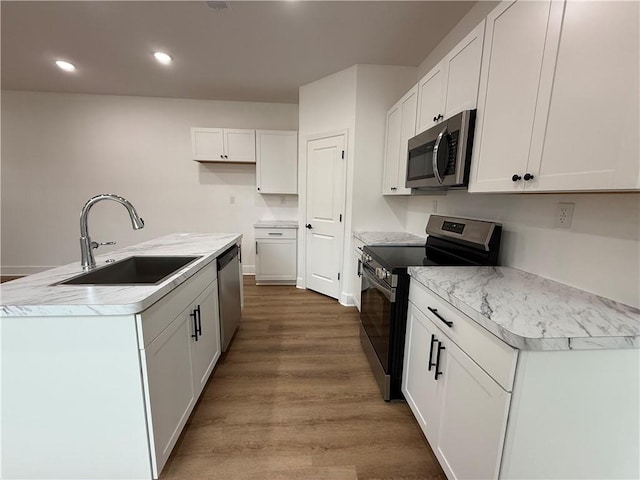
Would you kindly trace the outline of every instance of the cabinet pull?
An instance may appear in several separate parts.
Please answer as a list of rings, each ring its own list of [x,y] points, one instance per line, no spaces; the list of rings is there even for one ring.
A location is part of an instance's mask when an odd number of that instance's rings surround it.
[[[199,335],[198,329],[197,314],[195,309],[191,314],[190,312],[190,317],[193,318],[193,325],[194,333],[190,336],[195,339],[196,343],[198,340],[198,333]]]
[[[434,334],[432,334],[431,337],[431,342],[429,356],[428,371],[431,371],[431,368],[435,366],[437,371],[437,368],[436,363],[432,362],[433,350],[434,343],[438,342]]]
[[[281,232],[269,232],[268,235],[275,236],[281,236],[284,234]]]
[[[258,254],[258,242],[256,241],[255,243],[255,247],[256,255]]]
[[[202,336],[201,324],[201,314],[200,305],[198,305],[195,310],[195,312],[197,316],[197,334],[200,336]]]
[[[438,349],[436,358],[435,369],[435,373],[434,378],[437,382],[438,377],[444,373],[439,370],[440,364],[440,354],[442,350],[445,350],[445,348],[440,341],[438,347]]]
[[[519,175],[515,174],[512,177],[512,181],[515,182],[516,182],[522,179],[523,178]]]
[[[444,323],[450,328],[454,327],[453,326],[453,322],[452,321],[448,321],[441,316],[441,315],[437,313],[437,309],[431,308],[432,307],[427,307],[427,309],[431,312],[440,320]]]
[[[525,173],[524,178],[525,181],[528,181],[534,179],[534,175],[529,173]]]
[[[357,271],[357,276],[360,277],[362,276],[362,262],[359,258],[358,260]]]

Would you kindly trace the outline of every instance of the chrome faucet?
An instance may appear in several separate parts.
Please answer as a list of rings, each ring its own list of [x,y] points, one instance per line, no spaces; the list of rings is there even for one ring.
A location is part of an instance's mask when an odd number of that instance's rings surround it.
[[[83,270],[90,270],[96,266],[93,251],[101,245],[112,245],[116,242],[104,242],[100,243],[91,241],[88,230],[88,214],[92,206],[96,203],[102,200],[113,200],[123,205],[127,210],[131,218],[133,229],[137,230],[144,228],[144,221],[139,216],[132,204],[123,197],[113,194],[100,194],[89,199],[83,207],[80,218],[80,229],[81,263]]]

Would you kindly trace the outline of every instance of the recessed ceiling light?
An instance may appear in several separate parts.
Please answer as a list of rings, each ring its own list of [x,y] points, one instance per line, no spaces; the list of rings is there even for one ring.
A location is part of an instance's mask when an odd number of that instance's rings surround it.
[[[72,64],[68,62],[60,60],[58,60],[54,63],[61,69],[67,72],[72,72],[76,70],[76,67]]]
[[[171,63],[172,59],[172,57],[165,53],[161,52],[155,52],[154,55],[157,61],[165,65],[167,65]]]

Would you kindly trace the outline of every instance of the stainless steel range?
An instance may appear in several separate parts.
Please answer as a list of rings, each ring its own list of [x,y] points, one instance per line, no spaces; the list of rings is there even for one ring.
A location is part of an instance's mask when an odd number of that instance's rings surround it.
[[[426,227],[427,239],[425,246],[365,246],[360,261],[362,278],[360,339],[385,400],[402,399],[401,384],[409,287],[409,277],[407,271],[408,266],[452,266],[497,265],[502,225],[492,222],[431,215]]]

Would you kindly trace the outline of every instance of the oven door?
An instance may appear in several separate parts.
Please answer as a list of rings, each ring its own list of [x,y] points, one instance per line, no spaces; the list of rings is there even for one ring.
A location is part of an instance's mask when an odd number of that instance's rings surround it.
[[[392,310],[395,303],[395,289],[386,284],[377,277],[374,270],[363,262],[362,271],[361,304],[361,312],[360,316],[362,325],[372,345],[385,372],[389,374],[389,363],[390,335]]]

